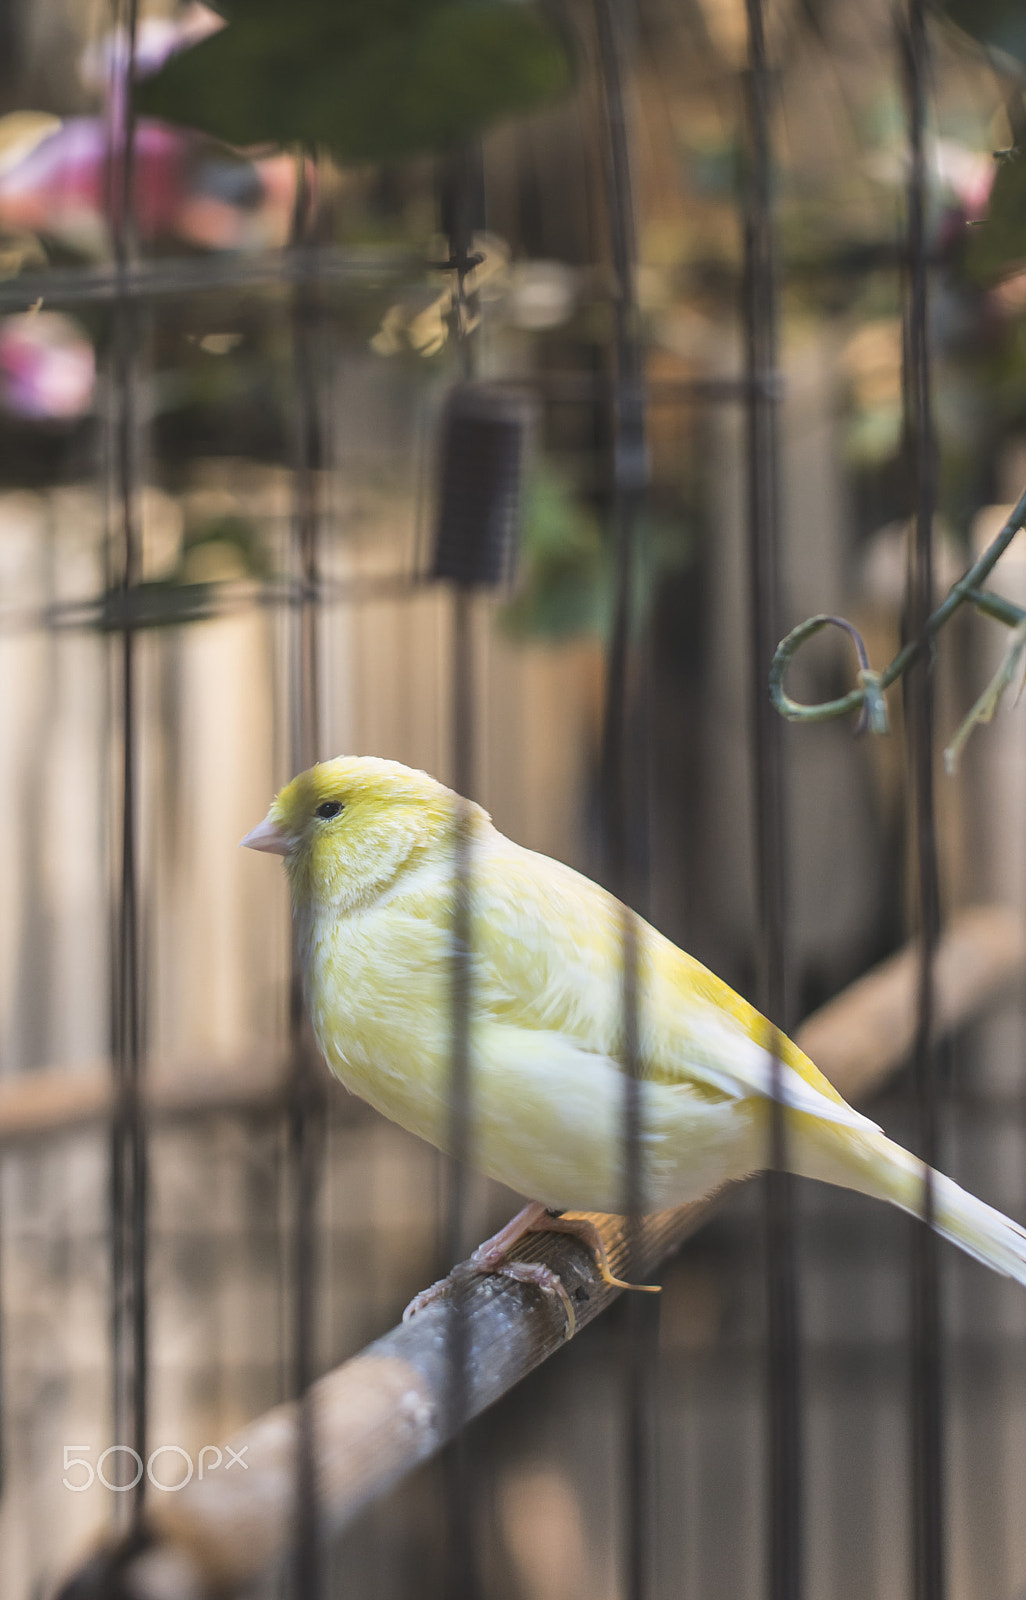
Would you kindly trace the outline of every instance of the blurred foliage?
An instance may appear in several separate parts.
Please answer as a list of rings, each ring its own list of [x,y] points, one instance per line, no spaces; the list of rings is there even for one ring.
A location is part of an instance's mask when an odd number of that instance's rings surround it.
[[[232,514],[204,519],[185,533],[175,564],[165,577],[137,582],[127,594],[121,589],[108,590],[91,621],[99,631],[119,631],[129,624],[134,628],[177,627],[219,615],[222,608],[220,585],[227,582],[268,580],[272,575],[272,566],[256,525],[245,517]]]
[[[525,488],[521,554],[521,578],[515,600],[504,610],[507,627],[517,636],[535,635],[558,640],[576,633],[601,631],[604,623],[608,563],[599,521],[593,509],[579,502],[563,477],[548,463],[539,463],[529,476]]]
[[[973,232],[963,263],[967,276],[980,284],[992,284],[1026,263],[1026,165],[1021,148],[1026,120],[1023,112],[1021,83],[1007,82],[1006,109],[1013,124],[1013,148],[994,153],[999,164],[991,191],[986,219]],[[945,12],[957,27],[995,58],[995,65],[1011,80],[1018,76],[1015,65],[1026,66],[1026,9],[1019,0],[945,0]],[[1001,54],[1012,59],[1002,64]]]
[[[527,479],[525,489],[520,574],[516,598],[504,609],[504,622],[514,637],[539,637],[554,641],[581,634],[606,634],[612,621],[615,594],[615,581],[610,537],[596,508],[581,499],[552,462],[539,462]],[[641,514],[636,529],[635,611],[638,618],[648,609],[659,575],[688,566],[694,557],[693,540],[678,520]]]
[[[220,581],[237,578],[268,579],[272,574],[272,565],[257,527],[247,518],[235,513],[206,519],[186,532],[183,542],[180,565],[174,580],[186,584],[190,583]]]
[[[379,161],[455,145],[499,118],[528,109],[563,92],[571,82],[571,64],[564,41],[532,5],[504,0],[292,0],[227,0],[221,8],[231,25],[171,60],[157,76],[138,86],[134,101],[139,111],[198,128],[237,146],[302,142],[327,148],[342,162]]]
[[[987,218],[972,233],[964,259],[965,270],[972,279],[984,284],[997,282],[1016,268],[1026,265],[1026,159],[1016,151],[1000,161],[991,193]]]
[[[954,23],[978,43],[991,50],[998,50],[1026,65],[1026,10],[1020,0],[945,0],[944,10]]]

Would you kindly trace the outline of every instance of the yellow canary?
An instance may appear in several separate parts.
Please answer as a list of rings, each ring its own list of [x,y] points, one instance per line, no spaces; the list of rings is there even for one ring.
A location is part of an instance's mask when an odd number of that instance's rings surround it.
[[[313,766],[285,787],[243,845],[283,855],[290,880],[310,1013],[324,1057],[344,1084],[386,1116],[444,1150],[450,1131],[452,936],[457,815],[469,837],[471,940],[470,996],[471,1160],[477,1168],[545,1207],[616,1213],[624,1203],[623,909],[609,893],[563,864],[518,846],[494,829],[487,813],[420,772],[380,758],[340,758]],[[788,1163],[795,1172],[863,1192],[915,1213],[922,1210],[925,1166],[847,1104],[807,1057],[716,976],[638,918],[636,954],[640,1071],[639,1177],[644,1209],[657,1210],[697,1199],[766,1165],[770,1100],[775,1091],[786,1108]],[[937,1231],[984,1264],[1026,1284],[1026,1230],[938,1174],[934,1177],[933,1202]]]

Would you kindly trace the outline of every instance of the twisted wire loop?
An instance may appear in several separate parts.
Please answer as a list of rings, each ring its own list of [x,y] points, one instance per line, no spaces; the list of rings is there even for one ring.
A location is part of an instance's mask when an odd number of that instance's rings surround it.
[[[881,683],[882,675],[870,669],[866,648],[859,630],[846,619],[832,614],[817,614],[793,629],[777,647],[771,663],[769,678],[771,701],[780,714],[790,721],[822,721],[851,710],[861,710],[856,732],[885,733],[889,731],[889,719]],[[835,626],[847,632],[853,641],[859,665],[857,676],[859,687],[839,699],[814,705],[795,701],[784,690],[783,681],[788,665],[800,646],[827,626]]]
[[[860,716],[855,732],[887,733],[890,729],[885,693],[925,653],[932,649],[937,635],[957,610],[966,605],[1016,631],[1001,664],[945,750],[945,766],[953,772],[968,735],[978,723],[990,721],[1004,692],[1014,679],[1016,668],[1026,648],[1020,637],[1026,623],[1026,610],[1003,597],[980,588],[1026,521],[1026,494],[1025,490],[993,542],[953,586],[913,639],[908,641],[883,671],[872,671],[860,633],[847,619],[827,614],[815,614],[790,631],[778,644],[771,662],[768,679],[770,701],[781,716],[792,722],[822,722],[859,710]],[[798,650],[824,627],[833,625],[844,629],[853,640],[859,664],[857,687],[840,697],[816,703],[796,702],[784,689],[784,676]]]

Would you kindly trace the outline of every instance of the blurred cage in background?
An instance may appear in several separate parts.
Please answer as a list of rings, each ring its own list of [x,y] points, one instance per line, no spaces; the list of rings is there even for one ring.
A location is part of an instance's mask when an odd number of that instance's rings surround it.
[[[292,1392],[296,1354],[290,1098],[290,933],[281,874],[235,848],[298,759],[373,752],[454,780],[454,595],[431,576],[444,409],[467,364],[496,392],[534,397],[533,445],[522,471],[518,577],[465,601],[473,792],[509,836],[599,876],[603,719],[616,599],[616,212],[598,10],[575,0],[550,25],[572,40],[573,72],[545,104],[484,126],[463,221],[446,218],[447,177],[430,126],[411,155],[367,138],[349,162],[316,149],[226,141],[165,116],[128,118],[126,85],[211,28],[200,6],[122,8],[21,0],[0,23],[0,527],[4,881],[0,912],[3,1493],[0,1503],[0,1590],[13,1600],[47,1596],[101,1532],[126,1524],[130,1462],[102,1452],[128,1442],[125,1349],[136,1336],[112,1271],[129,1271],[133,1239],[112,1248],[111,1071],[131,1117],[136,1073],[146,1090],[148,1441],[196,1457]],[[638,266],[628,334],[641,337],[649,483],[638,517],[631,626],[647,641],[646,730],[631,722],[623,759],[647,772],[650,920],[747,994],[758,972],[746,594],[745,198],[757,158],[744,111],[751,17],[740,0],[645,0],[623,13]],[[899,643],[910,510],[902,385],[909,118],[894,8],[814,2],[766,8],[778,296],[781,631],[814,611],[854,615],[880,664]],[[925,191],[938,486],[934,563],[939,594],[985,544],[1026,481],[1025,249],[1016,199],[1024,85],[1001,6],[986,37],[957,9],[927,16]],[[765,1592],[766,1436],[762,1190],[738,1188],[665,1270],[644,1427],[651,1453],[644,1512],[649,1594],[744,1597]],[[804,1183],[796,1191],[804,1381],[804,1547],[807,1593],[891,1597],[909,1592],[909,1225],[862,1198]],[[620,1376],[624,1304],[472,1427],[481,1590],[498,1600],[623,1594]],[[783,733],[791,1025],[901,946],[915,919],[906,773],[899,710],[892,738],[855,742],[848,721]],[[326,1372],[389,1327],[444,1260],[444,1160],[326,1081],[324,1139],[311,1219],[317,1249],[309,1364]],[[1017,1494],[1026,1464],[1026,1296],[943,1248],[946,1588],[977,1600],[1012,1600],[1026,1591],[1026,1534]],[[1026,1216],[1022,982],[971,1015],[941,1054],[942,1169],[1005,1212]],[[944,915],[982,902],[1026,915],[1023,711],[1005,708],[936,791]],[[361,1516],[331,1550],[324,1594],[445,1594],[442,1471],[431,1464]],[[941,743],[997,663],[996,628],[960,619],[940,643],[935,675]],[[843,656],[824,645],[788,681],[803,700],[841,692]],[[515,1208],[511,1195],[476,1179],[468,1189],[467,1237],[483,1237]],[[916,1144],[912,1083],[899,1073],[873,1105],[892,1136]],[[994,587],[1022,602],[1026,564],[1020,535],[998,568]],[[296,7],[298,51],[318,11]]]

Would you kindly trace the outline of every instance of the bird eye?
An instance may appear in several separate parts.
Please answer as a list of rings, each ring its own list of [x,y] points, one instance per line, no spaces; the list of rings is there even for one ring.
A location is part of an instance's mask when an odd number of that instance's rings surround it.
[[[344,808],[342,803],[337,801],[326,801],[319,804],[315,811],[315,815],[319,818],[325,820],[329,820],[337,816],[342,812]]]

